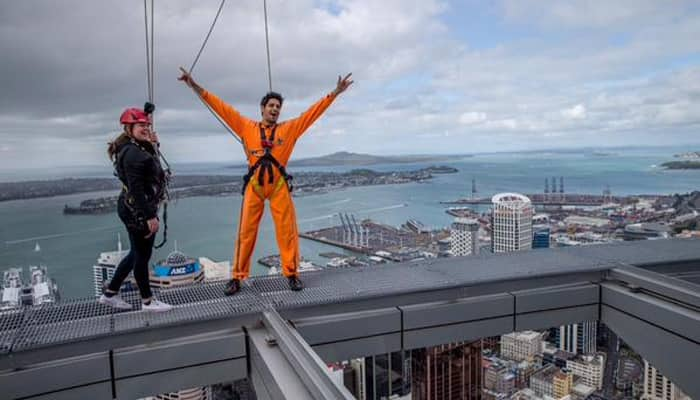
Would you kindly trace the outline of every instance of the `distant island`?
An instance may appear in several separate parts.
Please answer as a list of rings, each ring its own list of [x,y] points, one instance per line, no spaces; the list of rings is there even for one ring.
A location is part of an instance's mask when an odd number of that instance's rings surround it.
[[[395,156],[378,156],[369,154],[355,153],[342,151],[323,156],[296,160],[291,160],[288,165],[293,168],[304,167],[333,166],[365,166],[383,164],[400,164],[411,163],[434,162],[446,162],[458,157],[458,158],[471,157],[471,155],[417,155]],[[242,165],[235,165],[236,169]]]
[[[689,160],[700,160],[700,151],[697,151],[693,152],[687,152],[678,154],[674,154],[674,157]]]
[[[613,152],[602,151],[596,150],[591,153],[592,156],[597,157],[610,157],[617,156],[620,154]]]
[[[661,166],[668,169],[677,170],[696,169],[700,169],[700,161],[673,161],[669,162],[664,162]]]
[[[423,182],[433,178],[434,174],[457,173],[457,169],[445,166],[431,166],[426,168],[409,171],[386,171],[380,172],[367,169],[355,169],[344,173],[322,172],[301,172],[294,174],[293,183],[295,196],[319,194],[351,187],[376,185],[399,184],[415,182]],[[210,183],[193,186],[173,188],[170,192],[172,199],[202,196],[225,196],[239,194],[241,190],[241,176],[230,176],[224,177],[216,176],[209,180]],[[77,206],[65,204],[63,214],[101,214],[115,211],[117,206],[117,196],[104,197],[84,200]],[[201,176],[196,181],[205,181],[207,177]],[[220,180],[214,183],[212,179]]]
[[[0,202],[13,200],[60,196],[80,193],[115,190],[121,189],[121,184],[116,177],[111,178],[69,178],[54,180],[43,180],[12,182],[0,182]],[[223,175],[179,175],[172,178],[170,189],[186,188],[236,183],[240,182],[240,177]]]

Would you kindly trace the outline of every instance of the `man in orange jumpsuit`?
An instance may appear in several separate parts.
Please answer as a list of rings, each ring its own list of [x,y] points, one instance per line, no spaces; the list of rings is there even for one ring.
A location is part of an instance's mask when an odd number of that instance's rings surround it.
[[[274,92],[267,93],[260,102],[262,121],[258,122],[244,117],[234,108],[213,94],[200,87],[184,69],[180,79],[193,89],[202,99],[231,129],[241,140],[248,160],[249,172],[244,178],[243,197],[233,265],[233,279],[228,282],[225,291],[225,295],[233,295],[241,289],[241,281],[249,276],[251,259],[256,242],[259,224],[263,214],[265,200],[268,198],[275,227],[283,274],[288,278],[290,289],[295,291],[302,290],[303,285],[298,275],[298,267],[300,259],[299,242],[295,212],[291,194],[291,176],[286,173],[286,166],[298,139],[323,113],[338,95],[345,91],[353,82],[350,73],[342,79],[339,75],[336,88],[295,119],[277,123],[283,102],[282,96]]]

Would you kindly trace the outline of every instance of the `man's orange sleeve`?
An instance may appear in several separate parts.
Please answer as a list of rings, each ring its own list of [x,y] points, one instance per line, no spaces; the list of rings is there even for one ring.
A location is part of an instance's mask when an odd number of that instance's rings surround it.
[[[308,110],[304,112],[297,118],[287,121],[290,125],[290,132],[294,140],[298,139],[326,110],[332,103],[337,96],[331,93],[327,95],[311,106]]]
[[[243,116],[234,108],[209,91],[203,90],[201,94],[201,97],[206,104],[208,104],[215,113],[222,118],[225,123],[241,138],[242,138],[245,126],[255,122]]]

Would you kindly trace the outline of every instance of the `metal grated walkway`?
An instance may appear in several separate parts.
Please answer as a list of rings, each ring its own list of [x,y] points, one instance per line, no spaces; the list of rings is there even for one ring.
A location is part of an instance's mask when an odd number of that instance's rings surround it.
[[[134,311],[119,311],[100,304],[93,298],[72,300],[0,313],[0,358],[16,353],[68,343],[109,336],[118,333],[133,332],[184,324],[195,321],[224,320],[255,315],[270,307],[280,310],[286,310],[321,305],[346,303],[382,297],[442,289],[463,288],[468,291],[481,284],[539,277],[557,276],[606,271],[621,264],[653,266],[656,259],[665,264],[696,263],[700,269],[700,239],[635,242],[591,247],[551,249],[496,255],[487,254],[475,257],[441,259],[367,267],[330,269],[302,274],[305,288],[302,292],[290,292],[285,278],[278,276],[254,277],[245,282],[241,292],[231,297],[223,296],[224,282],[205,283],[193,286],[156,291],[156,297],[176,306],[173,311],[165,313],[145,313],[140,311],[140,301],[136,292],[125,295],[124,299],[134,305]]]

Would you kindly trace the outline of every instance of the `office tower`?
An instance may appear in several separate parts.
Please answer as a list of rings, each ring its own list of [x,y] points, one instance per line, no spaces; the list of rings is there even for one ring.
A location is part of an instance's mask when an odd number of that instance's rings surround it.
[[[478,239],[479,223],[476,219],[468,218],[456,218],[452,224],[451,229],[451,251],[454,256],[462,256],[475,255],[479,253]]]
[[[555,373],[553,377],[552,385],[553,385],[554,398],[559,399],[570,394],[572,390],[573,386],[573,374],[569,371],[564,370],[560,370]]]
[[[559,368],[551,364],[546,366],[530,377],[530,388],[540,397],[548,396],[554,397],[554,378],[555,374],[561,371]]]
[[[521,332],[515,332],[501,336],[501,356],[506,359],[517,361],[533,360],[536,355],[541,354],[542,337],[540,333],[532,331],[525,331]]]
[[[204,271],[198,260],[187,256],[178,251],[174,251],[168,255],[166,259],[158,261],[150,270],[149,279],[151,287],[164,288],[196,283],[204,282]]]
[[[527,250],[532,247],[532,218],[534,209],[529,198],[523,195],[514,193],[502,193],[495,195],[492,199],[493,206],[492,215],[492,248],[494,253]]]
[[[410,396],[411,392],[411,358],[410,351],[398,351],[393,353],[370,356],[365,358],[365,384],[364,386],[367,400],[379,400],[393,396]]]
[[[101,296],[103,292],[103,286],[111,280],[118,265],[123,258],[128,254],[129,250],[123,250],[120,235],[118,235],[117,251],[113,251],[100,253],[97,262],[93,267],[93,279],[94,295],[97,297]],[[136,289],[132,274],[130,273],[121,290],[124,291],[128,291]]]
[[[577,354],[589,354],[597,352],[597,321],[587,321],[579,323],[572,324],[553,329],[555,336],[555,342],[558,348],[567,352]]]
[[[598,390],[602,390],[603,384],[603,378],[605,367],[605,357],[602,352],[597,354],[580,355],[573,359],[567,361],[567,369],[571,371],[577,378],[580,378],[580,382],[588,386],[594,387]]]
[[[644,359],[644,391],[641,400],[690,400],[690,398],[681,391],[677,386],[664,376],[653,366],[649,362]]]
[[[412,367],[412,400],[429,400],[454,399],[475,400],[480,398],[482,369],[481,362],[482,354],[481,339],[471,342],[465,342],[430,347],[414,351],[412,355],[413,362]]]
[[[550,248],[550,230],[549,226],[543,225],[534,225],[533,228],[533,233],[532,248]]]

